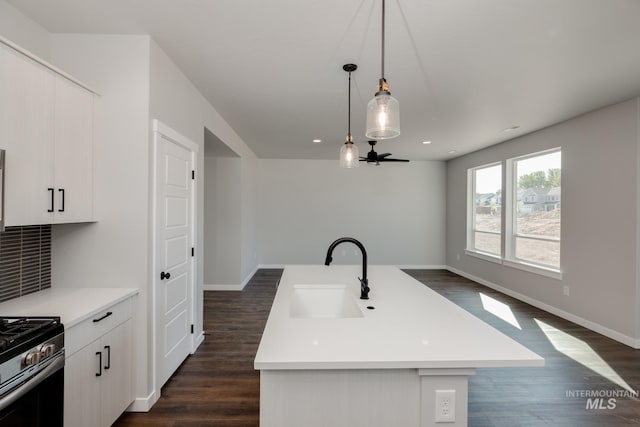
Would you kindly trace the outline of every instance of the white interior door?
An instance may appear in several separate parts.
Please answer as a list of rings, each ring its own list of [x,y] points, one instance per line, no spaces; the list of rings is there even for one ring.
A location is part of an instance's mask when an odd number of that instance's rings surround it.
[[[155,226],[156,230],[154,279],[155,307],[156,363],[156,388],[158,395],[161,387],[175,371],[189,354],[193,346],[191,327],[193,321],[194,265],[192,249],[194,245],[194,182],[191,175],[194,169],[195,155],[194,151],[161,133],[156,132],[155,140],[156,156],[155,174],[156,190]]]

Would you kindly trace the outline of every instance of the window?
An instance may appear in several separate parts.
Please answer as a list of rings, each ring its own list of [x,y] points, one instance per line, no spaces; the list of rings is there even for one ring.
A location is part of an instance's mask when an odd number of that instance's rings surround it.
[[[496,163],[475,168],[468,169],[468,178],[467,253],[507,265],[560,278],[561,196],[561,151],[560,148],[507,160],[503,163]],[[506,183],[505,193],[503,198],[502,189],[503,176]]]
[[[561,151],[555,150],[549,152],[545,152],[508,160],[507,167],[511,172],[512,179],[508,181],[512,188],[510,210],[507,218],[511,232],[510,237],[506,242],[506,258],[515,261],[520,261],[557,270],[560,270],[560,259]]]
[[[471,222],[470,233],[468,237],[468,249],[486,254],[501,257],[501,249],[502,223],[501,218],[502,196],[502,164],[495,164],[469,170],[469,179],[471,183],[471,211],[469,217]]]

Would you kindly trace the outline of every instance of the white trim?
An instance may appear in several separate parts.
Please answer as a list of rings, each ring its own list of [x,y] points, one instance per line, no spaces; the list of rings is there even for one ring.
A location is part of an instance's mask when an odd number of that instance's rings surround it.
[[[447,270],[509,296],[574,323],[636,349],[640,349],[640,340],[629,336],[599,324],[575,315],[517,292],[457,269],[448,265]]]
[[[152,119],[152,130],[155,134],[156,132],[191,151],[195,152],[197,154],[199,150],[199,146],[186,137],[164,124],[157,119]],[[196,166],[194,163],[194,167]]]
[[[96,95],[100,96],[101,95],[89,86],[58,68],[11,41],[1,36],[0,37],[0,43],[1,43],[21,54],[34,61],[64,78],[81,87],[91,92]]]
[[[129,406],[125,411],[128,412],[148,412],[151,408],[157,401],[158,397],[154,390],[146,397],[140,398],[136,398]]]
[[[410,264],[412,265],[408,265],[386,264],[388,265],[392,265],[400,269],[448,269],[447,265],[442,264],[442,265],[417,265]],[[256,271],[259,269],[284,269],[288,265],[297,265],[295,264],[260,264],[256,267]],[[353,265],[361,265],[357,263]]]
[[[395,265],[397,268],[402,269],[411,270],[415,269],[428,270],[438,270],[445,269],[448,267],[445,265]]]
[[[245,277],[241,284],[206,284],[202,286],[205,291],[242,291],[258,270],[260,268],[266,268],[259,266],[255,266],[253,270]]]
[[[531,264],[521,261],[511,260],[505,259],[502,264],[509,267],[518,269],[547,277],[558,280],[562,280],[562,272],[560,271]]]
[[[483,253],[479,252],[469,249],[465,249],[464,251],[466,255],[472,256],[480,259],[492,262],[497,264],[501,264],[504,262],[503,261],[499,256],[495,255],[491,255],[487,253]]]
[[[148,409],[158,400],[161,394],[161,388],[158,384],[157,341],[158,328],[157,321],[156,293],[158,276],[157,271],[157,248],[158,182],[157,178],[158,169],[157,164],[158,160],[159,146],[163,137],[184,148],[190,152],[192,170],[196,169],[198,162],[198,156],[199,146],[186,137],[156,119],[152,119],[151,123],[152,131],[152,160],[150,180],[152,184],[151,201],[151,219],[150,223],[151,255],[150,273],[152,278],[150,299],[151,303],[152,323],[152,346],[150,354],[153,376],[151,380],[155,398]],[[190,185],[191,209],[191,222],[190,232],[191,246],[196,248],[197,242],[197,193],[196,189],[197,180],[192,180]],[[197,255],[189,258],[191,273],[191,280],[189,292],[191,299],[191,324],[195,325],[196,313],[196,292],[197,284],[196,269]],[[195,337],[191,335],[191,347],[193,351],[196,347]]]
[[[241,284],[242,288],[244,288],[256,273],[258,270],[258,266],[256,265],[253,269],[243,280]]]
[[[207,284],[203,285],[203,290],[206,291],[241,291],[243,290],[245,285],[241,284]]]
[[[194,339],[194,345],[192,349],[191,354],[194,354],[199,346],[204,342],[205,336],[204,331],[201,331]]]

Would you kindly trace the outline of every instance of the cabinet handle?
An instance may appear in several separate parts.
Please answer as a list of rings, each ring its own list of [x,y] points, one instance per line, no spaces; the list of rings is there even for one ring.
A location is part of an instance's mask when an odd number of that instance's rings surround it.
[[[160,276],[161,280],[168,279],[171,277],[170,273],[161,272],[161,275]]]
[[[49,188],[47,189],[50,193],[50,208],[46,211],[49,212],[54,212],[54,188]]]
[[[59,193],[61,193],[61,209],[58,209],[58,212],[64,212],[65,210],[65,189],[58,189]]]
[[[96,355],[99,356],[99,371],[94,375],[97,377],[101,376],[102,374],[102,352],[96,352]]]
[[[112,315],[113,313],[109,311],[103,316],[97,319],[93,319],[94,324],[95,323],[99,322],[104,319]]]
[[[104,346],[104,348],[107,352],[107,363],[104,367],[105,371],[106,370],[110,369],[110,346]]]

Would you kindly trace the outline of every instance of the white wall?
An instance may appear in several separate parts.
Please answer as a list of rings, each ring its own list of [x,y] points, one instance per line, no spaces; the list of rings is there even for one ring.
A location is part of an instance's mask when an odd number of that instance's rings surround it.
[[[204,256],[206,261],[205,266],[205,285],[224,286],[239,286],[242,280],[241,273],[241,242],[242,219],[241,169],[242,163],[240,158],[222,157],[205,157],[205,164],[205,240]]]
[[[444,162],[413,162],[401,165],[363,165],[356,169],[340,169],[336,155],[336,160],[258,160],[258,251],[261,265],[279,265],[291,263],[323,264],[328,246],[338,237],[351,236],[361,241],[367,250],[370,263],[410,266],[442,266],[445,262],[445,188],[446,168]],[[334,263],[360,264],[361,258],[356,246],[344,244],[334,254]]]
[[[43,27],[24,15],[4,0],[0,0],[0,35],[5,38],[19,45],[44,60],[50,62],[50,34]]]
[[[637,322],[638,299],[636,266],[638,258],[637,236],[638,230],[638,149],[639,99],[629,101],[599,110],[522,137],[449,161],[447,171],[447,264],[459,271],[517,293],[565,313],[584,323],[629,344],[638,337]],[[562,207],[561,262],[563,278],[559,281],[464,255],[466,233],[466,175],[469,168],[550,148],[562,146]],[[563,295],[563,286],[570,286],[570,296]]]

